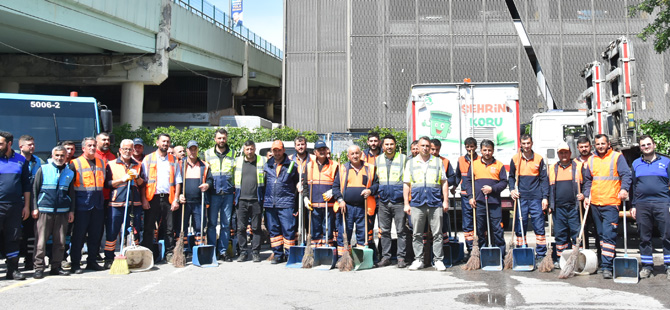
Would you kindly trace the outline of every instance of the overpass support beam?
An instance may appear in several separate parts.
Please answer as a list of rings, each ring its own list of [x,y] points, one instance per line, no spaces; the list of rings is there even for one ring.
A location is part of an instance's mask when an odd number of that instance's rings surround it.
[[[121,109],[121,116],[120,123],[122,124],[129,123],[134,130],[142,125],[144,92],[144,83],[140,82],[126,82],[122,84]]]
[[[237,78],[232,78],[232,92],[234,96],[243,96],[247,93],[249,86],[248,80],[249,78],[249,43],[246,41],[245,46],[244,62],[242,68],[242,76]]]

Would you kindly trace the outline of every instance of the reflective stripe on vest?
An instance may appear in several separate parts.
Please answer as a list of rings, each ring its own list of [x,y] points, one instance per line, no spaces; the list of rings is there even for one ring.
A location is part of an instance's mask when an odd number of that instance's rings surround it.
[[[65,213],[70,211],[72,201],[68,195],[70,185],[75,176],[74,172],[66,166],[63,170],[59,172],[57,167],[52,164],[47,164],[42,167],[42,183],[37,203],[38,211],[45,213]]]
[[[424,172],[421,166],[414,166],[415,159],[422,160],[418,157],[413,158],[410,162],[410,168],[411,176],[410,174],[411,183],[413,187],[417,184],[423,183],[423,187],[440,187],[441,166],[442,162],[438,158],[431,155],[428,164],[429,166],[425,173]],[[434,163],[431,167],[431,163],[434,159]]]
[[[81,156],[73,161],[77,176],[75,180],[74,187],[74,191],[101,191],[104,186],[105,172],[103,163],[99,158],[95,158],[96,167],[90,167],[88,160]]]
[[[156,192],[157,172],[157,164],[158,156],[156,151],[148,156],[148,160],[145,156],[146,166],[148,166],[148,170],[147,183],[145,187],[145,192],[146,200],[148,201],[152,200]],[[169,162],[170,170],[169,184],[170,188],[169,195],[169,202],[172,203],[175,195],[175,175],[177,168],[177,163],[174,156],[170,154],[166,154]]]
[[[204,155],[205,162],[207,162],[210,168],[210,171],[213,177],[222,176],[232,176],[234,168],[235,161],[233,152],[229,149],[222,159],[215,153],[215,148],[211,148],[206,151]]]
[[[121,179],[127,174],[130,169],[135,169],[140,175],[141,168],[140,164],[133,165],[127,168],[123,163],[120,164],[115,160],[108,162],[108,164],[112,173],[112,180],[117,179]],[[127,182],[123,182],[122,184],[117,187],[113,189],[110,199],[109,205],[113,207],[123,207],[125,204],[125,200],[127,193]],[[134,191],[130,193],[132,198],[129,201],[135,206],[141,206],[142,204],[140,197],[135,197]],[[136,188],[136,185],[132,185],[131,188]]]
[[[263,156],[256,155],[256,166],[257,182],[259,188],[265,185],[264,170],[265,161]],[[234,183],[236,189],[240,189],[241,185],[242,172],[244,159],[244,156],[241,156],[236,159],[234,171]]]
[[[317,159],[314,157],[310,159],[309,168],[307,172],[307,182],[310,186],[310,193],[312,205],[314,207],[332,207],[335,201],[331,200],[327,203],[323,200],[322,194],[328,190],[331,189],[334,182],[335,174],[339,168],[339,164],[331,159],[327,159],[329,163],[328,165],[324,165],[322,170],[319,171]]]
[[[403,185],[403,175],[404,165],[406,160],[406,156],[400,153],[396,153],[393,158],[390,169],[390,174],[387,168],[387,160],[386,156],[379,156],[377,160],[378,160],[377,169],[377,174],[380,184],[385,183],[385,185]]]

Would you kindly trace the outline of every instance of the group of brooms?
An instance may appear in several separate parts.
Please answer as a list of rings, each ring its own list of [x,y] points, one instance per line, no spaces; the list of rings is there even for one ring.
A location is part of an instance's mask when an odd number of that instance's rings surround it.
[[[574,246],[574,249],[569,256],[558,277],[560,279],[565,279],[574,276],[576,267],[577,259],[579,256],[579,244],[581,244],[583,239],[586,216],[582,216],[580,232]],[[476,270],[481,268],[479,243],[478,242],[476,209],[473,208],[474,239],[469,259],[461,268],[464,270]],[[343,220],[344,229],[343,234],[343,241],[344,249],[341,257],[337,262],[336,267],[341,271],[351,271],[354,267],[353,259],[350,252],[349,239],[346,232],[346,221]],[[180,241],[184,239],[183,220],[184,207],[182,207],[182,227],[179,238],[179,242],[176,242],[172,263],[175,268],[184,268],[186,261],[184,253],[184,243]],[[123,252],[123,243],[122,241],[120,254],[116,256],[110,271],[111,274],[129,274],[128,264]],[[313,249],[311,245],[311,233],[307,233],[305,252],[302,259],[302,268],[312,268],[314,263],[314,256]],[[548,245],[547,253],[538,266],[538,270],[545,273],[553,271],[554,267],[552,256],[552,246]],[[514,234],[507,243],[507,250],[503,264],[505,269],[512,269],[513,265],[513,257],[512,252],[515,247]],[[518,199],[514,199],[514,206],[512,228],[513,233],[516,220],[516,214]],[[126,224],[125,220],[127,215],[128,196],[127,194],[123,226],[124,228]],[[472,174],[471,177],[471,187],[474,192],[474,169],[470,169]],[[551,235],[552,215],[550,212],[549,217],[549,233]],[[518,189],[518,169],[515,184]],[[584,212],[588,215],[589,207],[587,204]],[[132,183],[132,180],[128,180],[128,189]],[[125,229],[123,229],[122,240],[124,240]]]
[[[566,279],[575,275],[576,266],[579,255],[579,246],[583,241],[586,216],[582,215],[581,207],[580,206],[581,226],[580,231],[577,239],[572,251],[566,261],[565,266],[562,267],[558,277],[560,279]],[[473,209],[474,239],[472,249],[467,263],[461,267],[464,270],[476,270],[481,268],[479,243],[478,242],[476,209]],[[512,226],[512,235],[506,246],[507,249],[503,263],[504,269],[512,269],[514,264],[513,259],[513,251],[516,245],[514,237],[517,211],[518,199],[514,199]],[[547,252],[537,268],[540,272],[548,273],[553,271],[555,267],[552,256],[552,247],[550,243],[547,247]],[[552,212],[548,214],[549,227],[548,231],[550,236],[552,229]],[[474,169],[471,169],[471,187],[474,195]],[[515,180],[515,188],[518,188],[518,183],[519,177],[517,168]],[[587,205],[585,211],[587,215],[590,207]],[[578,191],[581,192],[580,184],[578,184]],[[471,158],[474,158],[471,151]],[[521,210],[519,205],[519,215]],[[523,223],[522,218],[519,222]],[[487,231],[487,234],[491,232]]]

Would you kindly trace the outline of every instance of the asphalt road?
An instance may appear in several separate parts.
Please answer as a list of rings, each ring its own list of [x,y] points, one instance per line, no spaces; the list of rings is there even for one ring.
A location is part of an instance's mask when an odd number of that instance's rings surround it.
[[[111,275],[106,272],[88,272],[81,275],[64,276],[49,276],[40,280],[12,281],[0,280],[0,300],[4,309],[22,309],[40,307],[47,309],[120,309],[132,307],[136,309],[174,309],[187,307],[201,309],[358,309],[369,308],[394,309],[470,309],[485,308],[552,309],[661,309],[670,308],[669,282],[659,266],[656,277],[642,280],[639,284],[618,284],[610,280],[603,280],[600,274],[557,280],[558,270],[551,273],[502,271],[463,271],[457,265],[444,272],[437,272],[432,267],[413,272],[393,266],[353,272],[326,271],[286,268],[284,264],[274,266],[265,260],[259,263],[247,262],[222,263],[216,268],[199,268],[188,263],[186,268],[175,268],[169,264],[157,264],[153,270],[127,275]],[[270,253],[266,248],[262,253],[262,258],[267,258]],[[0,275],[4,275],[5,264],[0,264]]]

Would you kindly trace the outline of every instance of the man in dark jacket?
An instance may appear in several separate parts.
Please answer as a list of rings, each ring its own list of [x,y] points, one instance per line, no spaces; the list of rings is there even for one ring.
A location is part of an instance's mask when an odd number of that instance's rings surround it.
[[[282,141],[278,140],[273,142],[271,149],[273,157],[269,159],[264,168],[266,181],[265,194],[263,205],[265,209],[266,221],[268,228],[274,257],[270,263],[277,264],[283,262],[287,258],[290,247],[296,246],[296,222],[293,213],[296,202],[296,185],[299,179],[298,172],[298,166],[294,161],[290,161],[285,154],[285,150]]]
[[[12,150],[13,138],[12,134],[4,131],[0,131],[0,231],[4,237],[3,241],[4,245],[3,253],[6,258],[7,270],[6,279],[24,280],[26,278],[18,271],[20,229],[22,219],[26,219],[30,212],[30,174],[28,165],[25,158]]]

